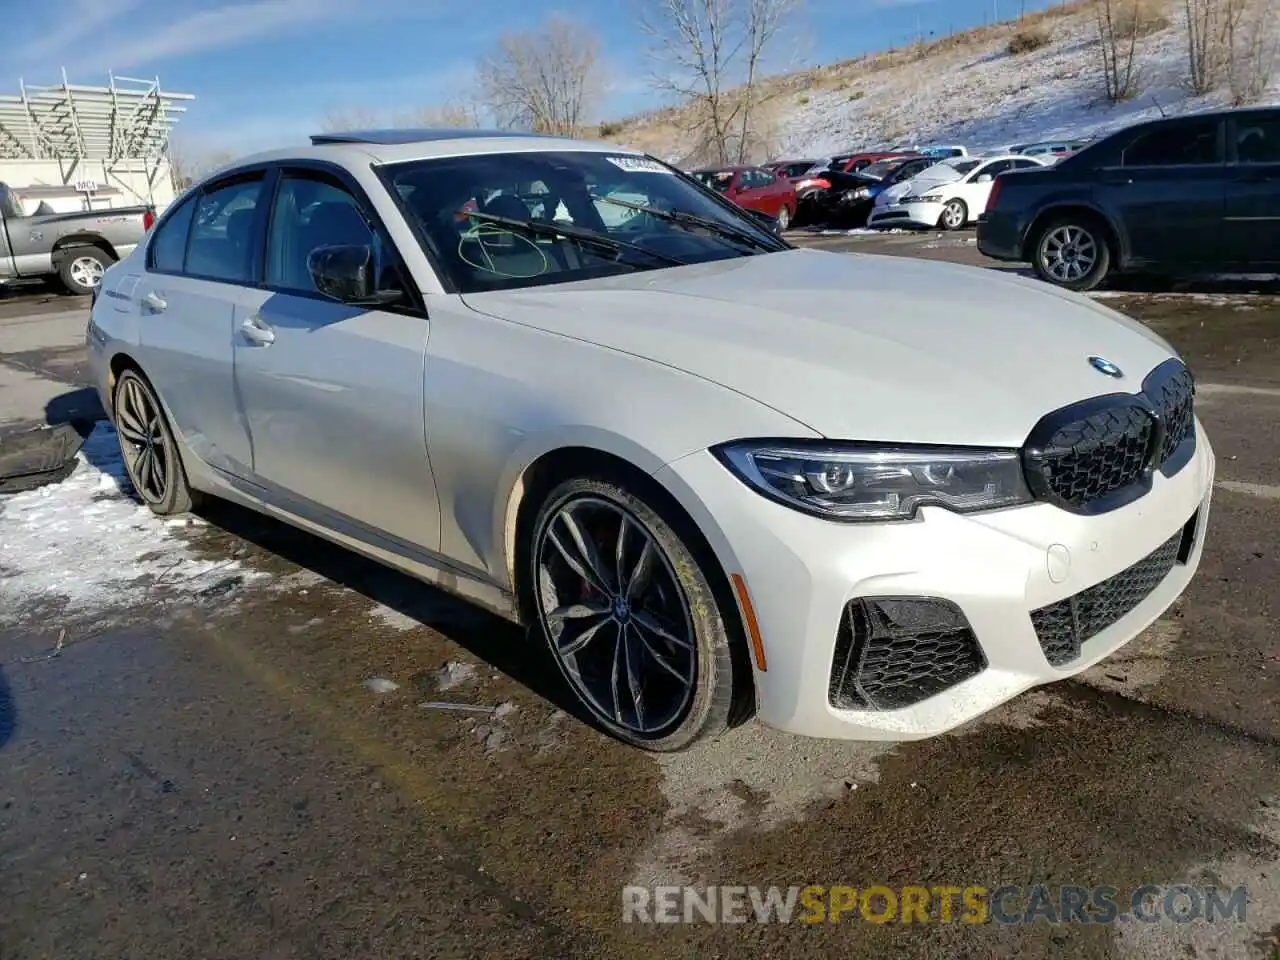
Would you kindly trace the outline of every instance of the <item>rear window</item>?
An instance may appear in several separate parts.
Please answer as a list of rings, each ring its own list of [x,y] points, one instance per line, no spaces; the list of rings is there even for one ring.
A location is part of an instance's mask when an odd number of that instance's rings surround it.
[[[1219,121],[1215,118],[1157,127],[1139,135],[1124,151],[1122,164],[1126,167],[1203,165],[1221,162],[1218,144]]]

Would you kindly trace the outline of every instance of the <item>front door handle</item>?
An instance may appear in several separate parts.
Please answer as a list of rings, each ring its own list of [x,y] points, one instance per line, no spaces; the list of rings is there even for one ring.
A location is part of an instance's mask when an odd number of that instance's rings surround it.
[[[275,335],[272,329],[258,316],[250,316],[243,321],[240,327],[241,335],[251,344],[261,346],[267,346],[275,342]]]
[[[167,301],[155,291],[149,291],[142,299],[142,303],[149,309],[154,312],[163,312],[167,307]]]

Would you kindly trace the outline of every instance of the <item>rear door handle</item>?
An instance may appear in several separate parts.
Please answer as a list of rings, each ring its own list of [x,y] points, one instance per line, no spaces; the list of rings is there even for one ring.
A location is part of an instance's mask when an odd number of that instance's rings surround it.
[[[167,307],[167,301],[154,291],[151,291],[142,297],[142,303],[153,312],[163,312]]]
[[[259,317],[255,315],[245,319],[240,326],[240,331],[245,340],[254,345],[267,346],[275,342],[275,335],[272,329]]]

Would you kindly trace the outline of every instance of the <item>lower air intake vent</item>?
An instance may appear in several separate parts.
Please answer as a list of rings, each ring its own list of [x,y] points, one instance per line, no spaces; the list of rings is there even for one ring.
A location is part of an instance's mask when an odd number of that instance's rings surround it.
[[[889,710],[912,706],[983,671],[988,663],[964,614],[955,604],[939,598],[862,598],[848,604],[838,633],[829,686],[829,703],[838,709]]]

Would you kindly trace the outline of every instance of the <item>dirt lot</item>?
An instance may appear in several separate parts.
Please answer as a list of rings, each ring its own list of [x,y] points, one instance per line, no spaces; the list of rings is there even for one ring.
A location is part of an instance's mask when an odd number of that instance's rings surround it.
[[[1218,484],[1201,572],[1177,608],[1121,653],[1079,678],[1031,693],[952,735],[913,745],[848,744],[785,738],[753,724],[692,753],[657,760],[616,745],[581,722],[539,650],[513,629],[427,588],[271,521],[225,507],[183,526],[154,520],[119,493],[113,440],[100,429],[85,446],[86,466],[62,484],[0,502],[0,958],[300,957],[1248,957],[1272,959],[1280,949],[1280,639],[1280,296],[1218,287],[1177,294],[1107,292],[1106,302],[1148,322],[1183,351],[1201,380],[1200,413],[1218,452]],[[1013,925],[785,924],[647,926],[621,923],[623,884],[1108,885],[1127,891],[1146,882],[1248,886],[1246,923]],[[79,347],[64,343],[6,352],[4,318],[29,300],[0,305],[0,361],[76,386],[84,376]],[[977,261],[966,237],[805,238],[816,246]]]

